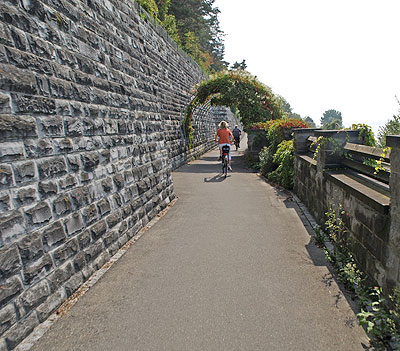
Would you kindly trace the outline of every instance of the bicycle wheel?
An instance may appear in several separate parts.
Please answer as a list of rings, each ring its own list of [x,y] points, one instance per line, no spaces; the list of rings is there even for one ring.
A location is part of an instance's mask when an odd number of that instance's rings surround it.
[[[224,166],[223,173],[225,178],[227,177],[228,169],[228,164],[227,157],[225,157],[224,160]]]

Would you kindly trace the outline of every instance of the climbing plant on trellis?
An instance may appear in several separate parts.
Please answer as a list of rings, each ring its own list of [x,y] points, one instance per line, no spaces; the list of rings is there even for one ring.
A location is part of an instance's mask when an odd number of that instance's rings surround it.
[[[237,71],[231,71],[219,72],[213,75],[208,79],[200,83],[197,87],[195,96],[189,104],[185,107],[183,122],[186,136],[190,149],[193,141],[193,131],[192,120],[195,109],[206,103],[213,105],[232,107],[236,110],[241,121],[245,127],[255,122],[261,122],[273,119],[283,118],[284,114],[281,98],[273,94],[271,89],[257,80],[257,78],[242,70]]]

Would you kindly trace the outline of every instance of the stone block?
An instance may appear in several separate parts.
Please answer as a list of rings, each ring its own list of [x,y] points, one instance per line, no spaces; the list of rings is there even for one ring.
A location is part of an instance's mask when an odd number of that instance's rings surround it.
[[[56,181],[43,181],[39,183],[39,192],[42,198],[45,198],[56,195],[58,193],[58,189]]]
[[[69,119],[65,119],[65,132],[67,136],[74,136],[72,137],[80,136],[83,134],[82,129],[82,122],[80,119],[74,118],[67,118]]]
[[[30,139],[25,141],[25,147],[27,155],[30,158],[38,158],[40,157],[54,155],[54,149],[53,142],[49,140],[44,139],[32,140]]]
[[[119,193],[115,193],[112,197],[113,208],[118,208],[122,206],[123,205],[123,201],[120,194]]]
[[[119,234],[117,230],[110,230],[103,236],[103,240],[105,247],[108,247],[113,243],[119,238]]]
[[[115,184],[118,190],[121,190],[124,186],[124,177],[120,174],[116,174],[113,178]]]
[[[110,214],[106,219],[108,226],[108,228],[112,228],[116,225],[121,222],[122,218],[122,216],[121,212],[117,211],[117,212]]]
[[[7,331],[4,335],[7,345],[10,350],[14,349],[18,344],[30,334],[39,323],[35,310],[33,312],[13,326]]]
[[[38,204],[32,208],[25,210],[25,213],[28,219],[28,222],[33,225],[42,225],[48,222],[52,219],[52,215],[51,210],[47,202],[43,201]]]
[[[72,203],[70,198],[68,194],[64,194],[59,196],[53,201],[53,209],[54,213],[58,216],[63,216],[71,212],[72,210]]]
[[[3,142],[2,144],[1,142],[0,153],[0,160],[4,162],[4,161],[21,159],[25,157],[25,152],[24,147],[22,142]]]
[[[109,192],[113,190],[113,183],[111,178],[110,177],[106,177],[108,178],[102,180],[101,182],[103,189],[105,192]]]
[[[59,180],[60,188],[62,189],[66,189],[74,187],[78,182],[77,178],[74,175],[70,174],[69,174]]]
[[[85,171],[89,172],[94,170],[99,164],[99,156],[97,152],[90,152],[82,154],[81,159],[82,157],[82,163]]]
[[[91,202],[91,199],[87,187],[79,187],[81,188],[74,189],[70,194],[73,204],[74,205],[76,209],[82,208],[83,207]]]
[[[92,204],[82,210],[83,219],[85,224],[88,225],[92,223],[98,219],[98,214],[96,205]]]
[[[86,263],[87,262],[90,262],[94,260],[104,249],[102,241],[99,240],[91,244],[89,247],[84,250]]]
[[[81,250],[85,248],[90,244],[91,240],[90,230],[85,230],[85,231],[77,236],[78,243],[79,247]]]
[[[22,216],[19,211],[15,211],[11,212],[0,214],[0,236],[3,241],[6,241],[25,233],[25,224]]]
[[[11,198],[8,192],[0,192],[0,212],[4,213],[10,210],[11,208]]]
[[[38,279],[42,277],[53,267],[53,263],[49,254],[45,254],[45,255],[39,258],[38,260],[26,265],[24,265],[23,273],[24,281],[26,284],[30,284],[36,279]]]
[[[17,276],[14,276],[5,281],[2,282],[2,289],[0,289],[0,308],[6,305],[8,301],[9,301],[16,296],[20,294],[21,291],[23,291],[23,286],[20,280]]]
[[[72,295],[83,283],[83,277],[82,273],[79,272],[71,277],[65,284],[65,290],[68,297]]]
[[[53,115],[56,114],[56,109],[55,100],[40,96],[34,96],[18,94],[11,94],[12,103],[14,107],[14,110],[16,113],[29,114]]]
[[[35,187],[29,186],[31,187],[27,187],[21,188],[15,191],[13,196],[16,202],[19,206],[23,206],[28,205],[38,200],[38,196],[37,191]]]
[[[30,311],[44,302],[51,293],[51,291],[47,281],[46,280],[42,280],[27,290],[22,293],[18,299],[18,305],[22,307],[26,314]]]
[[[20,272],[21,266],[21,261],[17,247],[14,243],[11,247],[0,249],[0,280],[3,280],[11,276],[16,274]]]
[[[41,180],[57,177],[61,176],[65,174],[67,170],[65,159],[62,157],[54,157],[52,158],[47,158],[38,162],[39,174]]]
[[[101,221],[100,221],[89,228],[91,234],[93,238],[93,240],[96,240],[104,234],[107,230],[106,222],[103,220]]]
[[[37,175],[35,163],[32,161],[26,161],[28,162],[13,163],[14,172],[16,184],[22,184],[24,183],[33,181],[37,179]]]
[[[8,114],[11,113],[11,107],[10,100],[10,96],[6,94],[0,93],[0,113],[4,114]]]
[[[80,271],[86,266],[86,256],[84,252],[80,251],[73,259],[73,264],[75,271],[79,272]]]
[[[65,135],[63,122],[62,118],[55,116],[47,116],[43,117],[39,117],[39,124],[41,132],[46,136],[50,136],[54,137],[59,136],[63,136]]]
[[[80,213],[74,213],[71,217],[65,220],[64,223],[66,230],[68,236],[72,236],[80,231],[84,228],[84,224],[81,216]]]
[[[142,181],[138,181],[136,185],[137,185],[139,195],[141,195],[146,192],[149,188],[149,186],[145,183],[147,182]]]
[[[0,187],[3,188],[11,188],[14,184],[13,174],[11,166],[7,164],[0,164]]]
[[[64,227],[62,225],[60,221],[58,221],[45,228],[42,235],[43,244],[47,245],[49,248],[57,246],[61,244],[66,238]]]
[[[83,134],[86,135],[100,135],[104,134],[104,127],[103,120],[101,119],[94,119],[84,118],[83,121]]]
[[[18,242],[17,244],[19,251],[20,256],[24,264],[34,260],[36,260],[44,254],[44,252],[42,240],[41,231],[39,231],[34,233],[26,235],[23,239]]]
[[[111,207],[109,201],[106,199],[102,199],[104,200],[100,200],[97,204],[98,209],[100,216],[103,216],[111,211]]]
[[[20,93],[36,95],[38,91],[37,88],[35,76],[32,72],[26,70],[22,71],[16,67],[12,65],[6,64],[0,64],[0,70],[2,73],[0,77],[0,90],[11,92],[16,92]]]
[[[70,170],[75,172],[76,171],[80,169],[81,169],[81,165],[80,156],[78,155],[68,155],[67,158],[68,163]]]
[[[0,140],[16,139],[28,137],[37,137],[37,132],[36,123],[34,118],[29,116],[21,116],[6,114],[0,114]]]
[[[63,302],[67,299],[67,295],[64,288],[60,288],[55,292],[43,303],[36,309],[38,318],[40,323],[41,323],[45,322],[48,317],[61,306]]]
[[[17,320],[17,316],[14,304],[12,303],[7,305],[2,309],[0,311],[0,335],[1,335],[7,330],[14,324],[15,324]],[[1,346],[0,349],[1,351]]]
[[[106,149],[107,150],[102,150],[100,153],[100,163],[104,165],[109,163],[110,161],[110,151]]]
[[[57,267],[58,266],[62,264],[68,259],[73,256],[78,252],[79,248],[77,239],[73,239],[56,249],[53,253],[53,259]]]
[[[58,151],[58,153],[69,153],[73,151],[74,149],[73,143],[71,138],[64,138],[62,139],[58,139],[54,142],[56,142],[56,148]]]
[[[71,278],[74,273],[74,269],[71,263],[69,262],[61,266],[48,276],[47,279],[50,288],[52,292],[54,292],[58,290],[67,280]]]

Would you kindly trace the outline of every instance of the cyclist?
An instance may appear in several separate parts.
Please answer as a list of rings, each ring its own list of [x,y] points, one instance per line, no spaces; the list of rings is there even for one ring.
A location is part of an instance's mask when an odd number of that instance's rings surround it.
[[[239,148],[240,141],[241,131],[238,127],[238,125],[235,125],[235,127],[232,132],[234,138],[237,143],[237,144]]]
[[[228,127],[228,123],[225,121],[221,121],[218,126],[218,130],[216,136],[216,141],[218,142],[220,151],[219,161],[221,160],[222,152],[222,147],[225,145],[229,146],[228,167],[229,170],[232,171],[231,162],[231,153],[230,155],[231,142],[233,141],[233,137],[232,133]]]

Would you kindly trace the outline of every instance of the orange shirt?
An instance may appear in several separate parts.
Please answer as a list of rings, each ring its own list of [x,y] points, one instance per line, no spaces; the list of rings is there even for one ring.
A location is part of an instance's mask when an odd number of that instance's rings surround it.
[[[229,140],[233,140],[233,136],[229,128],[225,128],[227,129],[218,129],[216,137],[216,139],[219,137],[218,143],[221,144],[229,144],[232,142]]]

